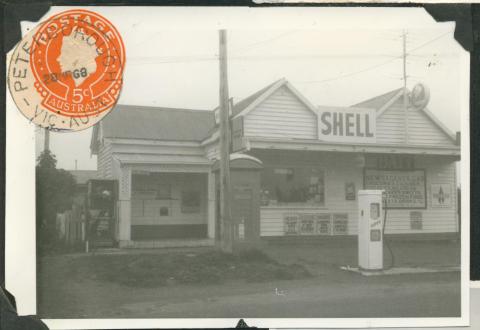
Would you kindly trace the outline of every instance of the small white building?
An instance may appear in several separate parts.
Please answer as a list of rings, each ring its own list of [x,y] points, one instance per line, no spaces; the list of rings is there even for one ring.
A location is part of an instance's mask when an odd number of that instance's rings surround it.
[[[424,236],[457,234],[458,230],[456,164],[460,157],[459,138],[451,133],[427,110],[428,90],[421,85],[412,93],[401,88],[349,107],[327,107],[314,105],[287,81],[282,78],[232,106],[231,114],[233,151],[253,156],[262,161],[261,184],[260,237],[357,235],[357,192],[361,189],[385,189],[387,193],[388,221],[385,234],[407,234]],[[109,115],[94,127],[91,144],[91,152],[97,156],[99,176],[119,181],[119,216],[118,239],[121,246],[163,246],[161,242],[173,239],[186,239],[193,244],[214,244],[216,224],[216,187],[212,165],[219,155],[217,108],[211,111],[118,105]]]

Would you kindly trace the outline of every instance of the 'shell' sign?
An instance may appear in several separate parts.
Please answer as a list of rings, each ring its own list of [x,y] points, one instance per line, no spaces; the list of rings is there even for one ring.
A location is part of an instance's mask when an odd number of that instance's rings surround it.
[[[319,139],[324,141],[341,142],[366,143],[376,143],[376,112],[374,109],[356,108],[344,108],[322,107],[321,106],[319,114]]]

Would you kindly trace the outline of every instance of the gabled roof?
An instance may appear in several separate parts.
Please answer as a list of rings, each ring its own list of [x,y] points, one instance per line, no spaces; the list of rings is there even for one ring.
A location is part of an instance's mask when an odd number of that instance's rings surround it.
[[[374,110],[379,110],[386,104],[401,92],[403,88],[399,88],[375,97],[366,100],[361,102],[351,106],[353,107],[370,108],[376,109]]]
[[[290,90],[306,107],[316,115],[317,111],[316,107],[297,90],[284,78],[282,78],[267,86],[258,91],[244,99],[233,106],[232,117],[234,118],[239,116],[243,116],[252,110],[276,91],[284,86]]]
[[[392,105],[401,97],[406,93],[408,94],[411,92],[407,89],[399,88],[378,96],[356,104],[351,107],[374,108],[377,112],[377,117],[379,117]],[[456,139],[455,135],[441,122],[429,111],[427,107],[423,107],[425,108],[420,109],[438,128],[452,140],[455,141]]]
[[[207,110],[201,110],[139,106],[123,105],[117,105],[101,122],[102,137],[109,138],[144,139],[170,141],[193,141],[200,142],[208,136],[209,131],[213,128],[215,124],[213,111]]]
[[[234,104],[232,112],[232,116],[235,116],[249,106],[257,99],[263,94],[275,85],[282,81],[284,79],[280,79],[254,93],[251,95]]]

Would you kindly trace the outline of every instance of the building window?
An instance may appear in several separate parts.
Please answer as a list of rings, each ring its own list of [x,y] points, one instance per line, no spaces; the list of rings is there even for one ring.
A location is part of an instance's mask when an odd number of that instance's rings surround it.
[[[133,174],[132,177],[132,199],[149,200],[172,200],[172,191],[171,184],[160,179],[158,175],[154,174],[144,175],[146,174]]]
[[[181,194],[181,209],[182,213],[196,213],[200,212],[201,200],[200,196],[200,192],[195,190],[184,190]]]
[[[160,213],[159,211],[160,216],[168,216],[170,215],[169,208],[165,206],[161,206],[163,207],[160,207]]]
[[[272,167],[263,169],[261,180],[262,190],[262,196],[268,196],[271,204],[290,204],[294,203],[301,204],[324,205],[325,199],[325,176],[323,170],[315,167],[294,167],[288,168]]]
[[[171,185],[169,184],[157,184],[156,189],[156,199],[159,200],[168,200],[172,198],[171,195]]]

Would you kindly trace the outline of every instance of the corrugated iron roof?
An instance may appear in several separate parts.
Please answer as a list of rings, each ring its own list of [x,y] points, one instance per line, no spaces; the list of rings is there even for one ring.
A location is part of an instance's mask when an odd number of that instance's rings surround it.
[[[171,108],[123,105],[117,105],[108,116],[102,120],[103,137],[116,138],[143,139],[174,141],[201,141],[207,137],[210,130],[215,126],[214,113],[210,110],[202,110]]]

